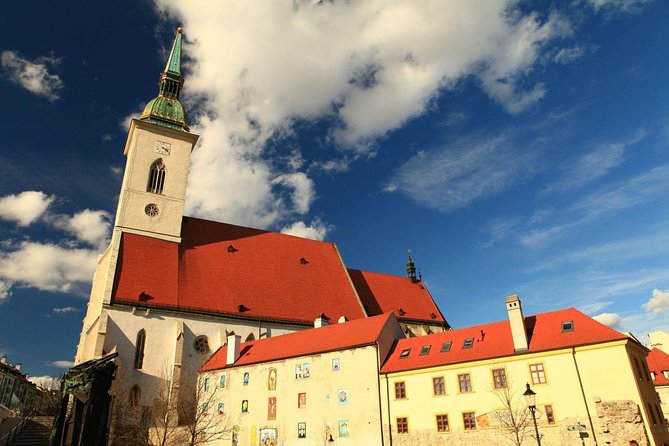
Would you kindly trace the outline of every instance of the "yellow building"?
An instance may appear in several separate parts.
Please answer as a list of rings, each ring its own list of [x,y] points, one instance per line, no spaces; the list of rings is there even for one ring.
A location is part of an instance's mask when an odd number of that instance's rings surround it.
[[[202,403],[211,406],[210,417],[218,417],[232,429],[234,437],[213,443],[223,445],[305,445],[324,444],[382,446],[382,432],[378,370],[396,340],[403,337],[403,331],[393,313],[324,326],[310,330],[240,344],[239,336],[231,336],[226,346],[219,349],[204,367],[201,381],[208,390],[202,391]]]
[[[666,423],[669,418],[669,354],[662,350],[656,347],[653,347],[647,358],[647,361],[655,387],[656,391],[661,402],[662,415]],[[665,343],[666,346],[669,347],[669,343]]]
[[[381,370],[383,421],[386,444],[399,445],[419,444],[442,445],[486,445],[523,444],[536,444],[535,428],[523,394],[530,387],[536,394],[536,417],[542,445],[669,445],[666,422],[658,417],[659,402],[644,360],[649,351],[636,341],[597,322],[575,309],[568,309],[524,317],[518,296],[511,296],[506,299],[509,320],[417,338],[399,340]]]

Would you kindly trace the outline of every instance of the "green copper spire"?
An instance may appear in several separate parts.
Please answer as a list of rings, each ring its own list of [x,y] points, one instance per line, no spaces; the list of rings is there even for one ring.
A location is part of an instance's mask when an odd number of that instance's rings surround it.
[[[141,120],[162,126],[174,129],[188,132],[189,128],[186,114],[182,105],[179,101],[179,95],[184,82],[181,72],[181,58],[182,38],[183,28],[178,28],[169,58],[165,67],[165,71],[161,73],[159,80],[159,96],[150,101],[146,106],[140,118]]]

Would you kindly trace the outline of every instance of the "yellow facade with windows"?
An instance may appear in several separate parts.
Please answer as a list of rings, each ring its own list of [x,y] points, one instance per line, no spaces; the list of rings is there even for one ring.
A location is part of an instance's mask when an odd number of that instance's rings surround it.
[[[535,432],[531,417],[516,423],[516,428],[510,427],[511,413],[520,417],[527,404],[523,395],[528,382],[536,395],[536,418],[542,445],[612,445],[629,446],[631,441],[660,446],[669,442],[666,426],[657,416],[651,379],[642,365],[637,372],[636,361],[642,362],[647,352],[644,348],[627,339],[607,343],[461,363],[384,374],[380,376],[382,395],[384,433],[387,444],[400,445],[416,444],[447,445],[495,445],[514,444],[515,431],[528,444],[535,444]]]

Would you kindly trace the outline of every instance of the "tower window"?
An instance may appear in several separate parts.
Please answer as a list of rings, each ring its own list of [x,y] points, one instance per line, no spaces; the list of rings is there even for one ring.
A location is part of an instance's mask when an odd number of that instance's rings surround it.
[[[136,346],[134,366],[135,369],[142,369],[143,364],[144,350],[146,334],[144,328],[138,332],[136,340]]]
[[[128,397],[129,403],[130,406],[134,407],[138,405],[141,395],[141,391],[139,387],[140,386],[134,385],[130,390]]]
[[[165,180],[165,167],[164,163],[161,158],[152,163],[149,174],[149,178],[147,186],[147,192],[162,194]]]

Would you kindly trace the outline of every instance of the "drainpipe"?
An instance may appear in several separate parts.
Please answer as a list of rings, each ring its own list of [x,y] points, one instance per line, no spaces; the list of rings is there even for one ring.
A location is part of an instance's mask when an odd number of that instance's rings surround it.
[[[387,407],[388,419],[388,429],[390,442],[390,446],[394,445],[393,444],[392,427],[391,421],[390,406],[390,395],[389,391],[388,374],[386,373],[383,375],[385,376],[386,388]]]
[[[595,430],[591,415],[589,410],[582,380],[577,362],[576,357],[575,347],[572,347],[572,355],[580,387],[583,400],[588,418],[594,441],[596,446],[598,446],[598,442],[596,436]]]
[[[383,431],[383,427],[382,404],[381,393],[380,382],[380,374],[377,383],[377,389],[379,409],[379,415],[380,427],[379,425],[381,436],[381,446],[385,446]],[[377,359],[377,370],[381,371],[380,370],[381,365],[380,358],[379,344],[378,341],[375,344]]]

